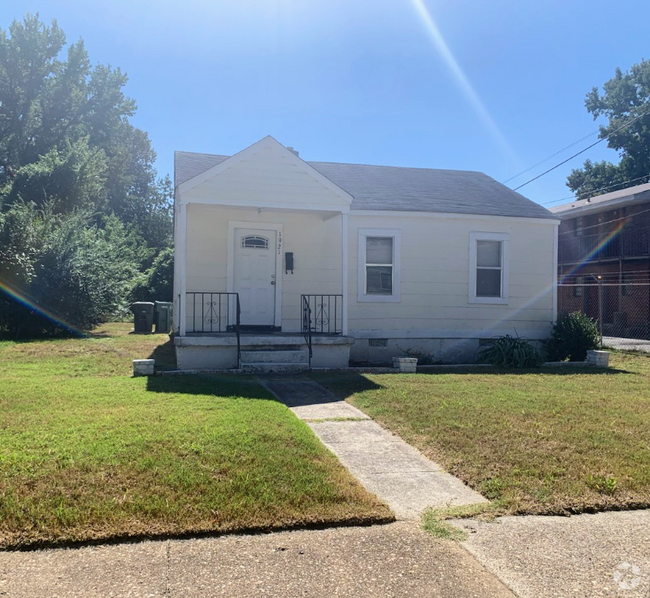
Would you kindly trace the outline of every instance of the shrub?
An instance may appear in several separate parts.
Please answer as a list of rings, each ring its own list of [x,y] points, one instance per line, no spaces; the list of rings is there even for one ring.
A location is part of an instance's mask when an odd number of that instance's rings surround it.
[[[73,332],[77,329],[89,329],[125,309],[132,287],[140,278],[135,257],[125,228],[117,218],[112,216],[105,219],[104,229],[91,224],[89,216],[81,211],[59,216],[47,211],[35,210],[33,205],[17,204],[5,213],[0,224],[0,271],[11,293],[0,290],[0,337],[25,338]]]
[[[155,258],[151,267],[145,273],[145,277],[136,287],[133,292],[133,299],[136,301],[173,301],[173,289],[174,255],[173,248],[170,247],[162,250]]]
[[[481,363],[488,363],[500,367],[513,368],[539,367],[545,362],[541,354],[526,340],[508,335],[506,335],[495,340],[481,349],[478,361]]]
[[[598,329],[594,321],[582,312],[574,312],[561,315],[553,326],[550,338],[547,344],[547,351],[549,360],[554,361],[585,361],[587,354],[587,350],[598,349],[600,340]]]

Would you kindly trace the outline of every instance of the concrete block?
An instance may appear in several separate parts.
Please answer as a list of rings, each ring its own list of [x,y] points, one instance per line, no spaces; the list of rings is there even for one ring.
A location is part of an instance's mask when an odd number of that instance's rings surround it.
[[[416,373],[418,358],[399,357],[393,357],[393,368],[399,369],[400,373]]]
[[[587,353],[587,362],[592,365],[599,367],[609,367],[609,351],[595,350],[588,350]]]
[[[137,359],[133,361],[133,376],[149,376],[154,375],[155,359]]]

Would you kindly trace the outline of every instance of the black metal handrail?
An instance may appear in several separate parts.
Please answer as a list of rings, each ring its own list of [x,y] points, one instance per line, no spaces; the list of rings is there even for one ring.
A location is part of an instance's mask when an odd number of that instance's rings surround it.
[[[302,310],[302,332],[307,344],[308,350],[309,368],[311,371],[311,363],[313,354],[312,345],[311,308],[309,302],[308,296],[303,295],[301,296]]]
[[[241,308],[239,294],[235,292],[218,292],[207,291],[203,292],[186,292],[186,317],[190,323],[186,328],[186,332],[208,334],[235,332],[237,340],[237,367],[239,367],[241,358],[241,340],[240,336],[241,320]]]
[[[307,343],[309,355],[309,365],[311,370],[311,362],[313,353],[312,344],[312,339],[313,335],[342,335],[343,323],[343,295],[339,294],[320,294],[318,295],[301,295],[302,317],[302,333]]]
[[[339,294],[320,294],[316,295],[301,295],[303,306],[303,316],[305,312],[304,306],[305,301],[310,308],[310,315],[309,326],[313,334],[320,335],[341,335],[343,326],[343,295]]]

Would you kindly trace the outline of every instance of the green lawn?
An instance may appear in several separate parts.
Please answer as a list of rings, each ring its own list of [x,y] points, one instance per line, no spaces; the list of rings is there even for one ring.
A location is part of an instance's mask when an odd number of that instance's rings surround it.
[[[617,508],[650,507],[650,355],[612,354],[612,370],[545,369],[518,373],[478,370],[407,375],[385,374],[314,374],[317,380],[348,400],[492,500],[499,511],[513,513],[560,513]]]
[[[97,335],[86,339],[0,344],[0,548],[124,537],[278,528],[311,524],[384,521],[393,518],[386,506],[366,492],[298,419],[251,378],[196,376],[131,378],[131,360],[154,354],[161,365],[173,366],[173,352],[166,336],[126,334],[131,326],[117,323],[100,329]]]

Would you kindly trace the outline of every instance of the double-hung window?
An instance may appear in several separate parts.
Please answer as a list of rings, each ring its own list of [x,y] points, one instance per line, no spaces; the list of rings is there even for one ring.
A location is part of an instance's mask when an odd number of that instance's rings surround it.
[[[508,300],[508,251],[509,235],[500,233],[474,233],[470,234],[470,262],[469,299],[470,303],[483,303],[506,304]]]
[[[386,229],[359,229],[359,280],[358,297],[359,301],[399,301],[399,252],[400,236],[399,231]]]

